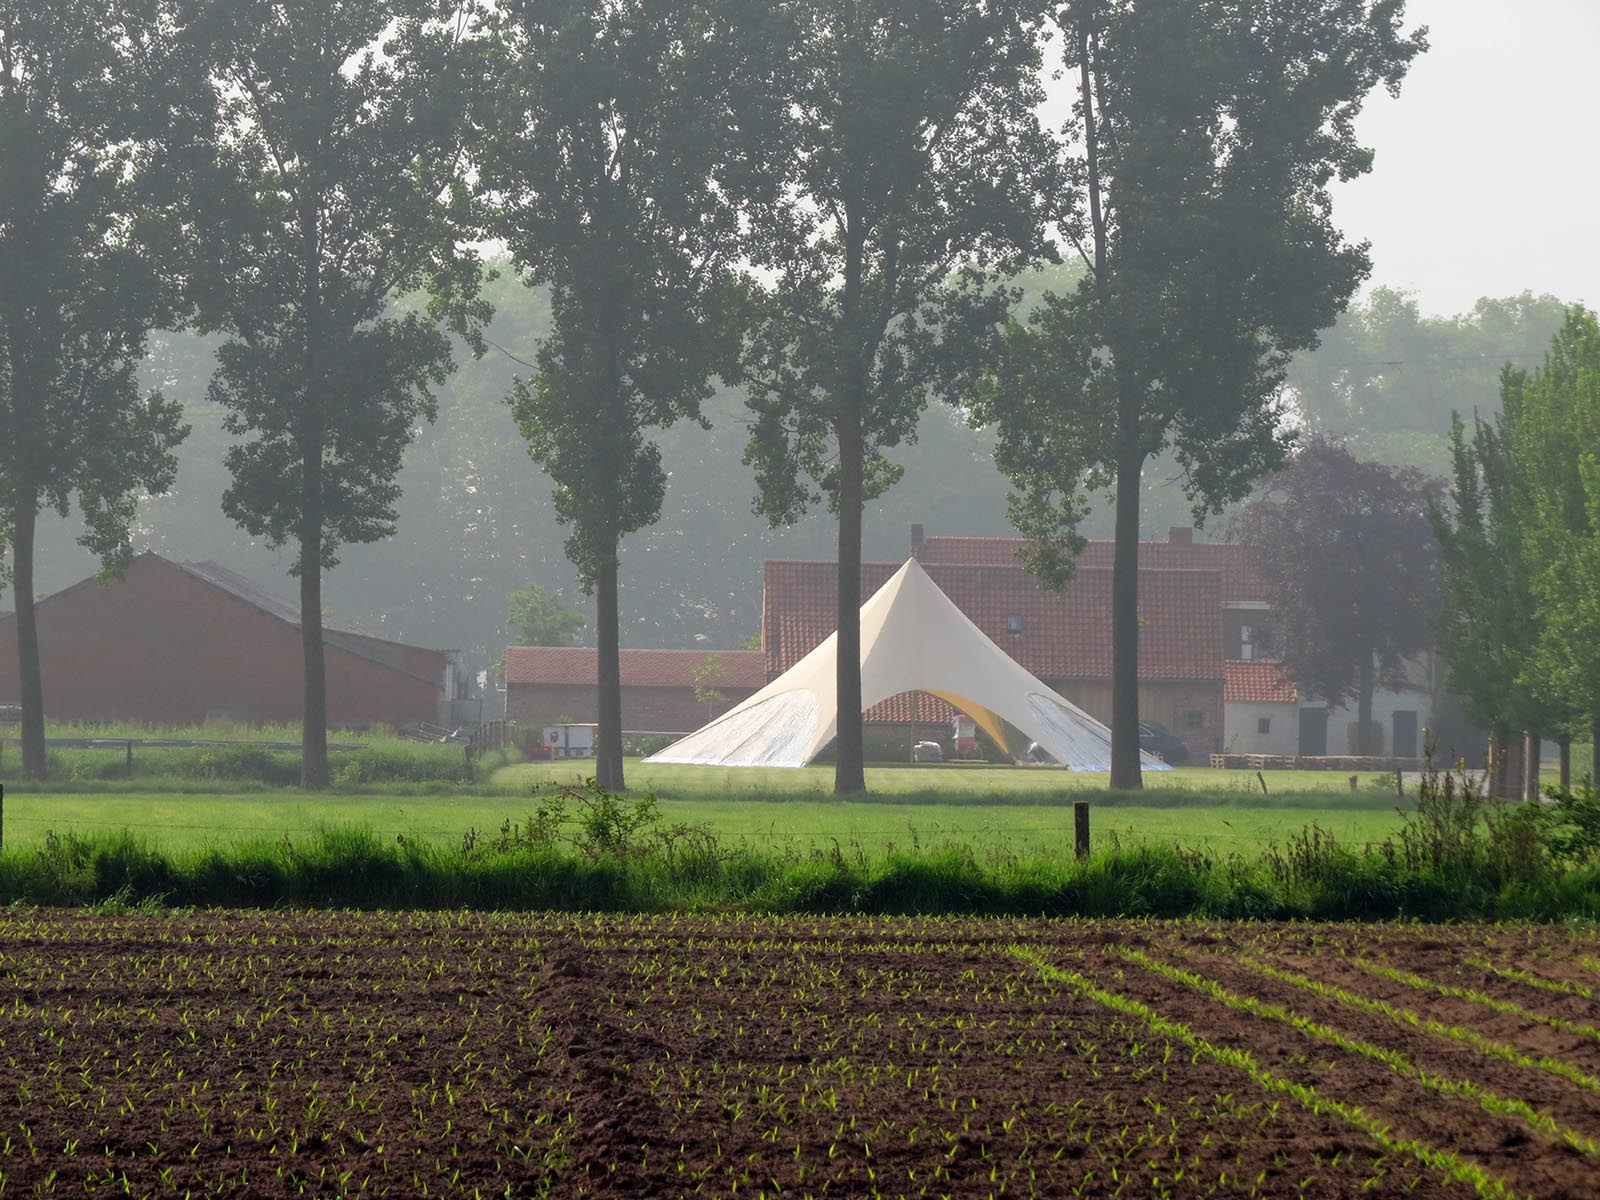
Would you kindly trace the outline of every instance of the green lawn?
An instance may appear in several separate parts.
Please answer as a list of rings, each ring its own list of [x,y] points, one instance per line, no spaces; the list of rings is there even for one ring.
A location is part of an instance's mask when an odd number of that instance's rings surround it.
[[[1095,845],[1114,835],[1125,843],[1143,840],[1249,854],[1315,823],[1351,845],[1380,840],[1398,826],[1392,793],[1362,781],[1352,794],[1345,778],[1309,772],[1268,774],[1269,796],[1263,796],[1252,774],[1189,769],[1151,778],[1149,795],[1108,795],[1104,777],[1047,770],[976,767],[885,767],[868,770],[876,800],[833,800],[830,769],[731,771],[686,767],[650,767],[628,763],[630,785],[657,793],[663,822],[706,825],[727,843],[799,853],[839,850],[875,858],[891,846],[905,850],[960,843],[983,855],[1071,853],[1073,799],[1089,799]],[[300,838],[326,826],[361,825],[383,834],[455,841],[470,827],[489,834],[533,811],[535,784],[579,778],[578,766],[543,764],[504,768],[489,787],[439,794],[330,793],[309,797],[293,789],[235,792],[15,792],[5,797],[4,832],[6,846],[37,844],[47,832],[131,832],[172,848],[255,839]]]
[[[950,764],[936,766],[886,765],[867,768],[868,791],[887,799],[956,804],[985,803],[1049,804],[1081,799],[1104,800],[1109,780],[1105,773],[1064,771],[1057,768]],[[1167,797],[1216,795],[1220,801],[1339,807],[1352,803],[1372,807],[1390,807],[1394,798],[1393,775],[1359,775],[1355,793],[1350,792],[1349,775],[1320,771],[1275,771],[1262,773],[1269,793],[1264,796],[1255,772],[1214,770],[1206,766],[1145,773],[1146,791]],[[831,801],[833,770],[831,764],[800,768],[726,768],[647,764],[628,759],[625,769],[629,787],[673,799],[784,801],[807,798]],[[496,786],[576,781],[593,772],[592,763],[525,763],[501,769],[494,778]]]

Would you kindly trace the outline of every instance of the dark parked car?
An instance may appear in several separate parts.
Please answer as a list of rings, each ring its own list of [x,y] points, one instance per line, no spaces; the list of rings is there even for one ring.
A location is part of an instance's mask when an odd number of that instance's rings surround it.
[[[1161,725],[1142,721],[1139,727],[1139,742],[1141,750],[1151,753],[1172,764],[1180,763],[1187,759],[1189,753],[1187,745],[1178,737]]]

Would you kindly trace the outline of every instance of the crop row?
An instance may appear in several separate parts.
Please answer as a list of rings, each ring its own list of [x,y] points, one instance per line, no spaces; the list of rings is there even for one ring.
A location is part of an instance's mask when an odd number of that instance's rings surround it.
[[[1600,1042],[1579,973],[1598,950],[1592,936],[1549,930],[1232,926],[1195,923],[548,916],[447,913],[95,913],[13,910],[0,916],[0,1194],[488,1195],[1324,1196],[1407,1190],[1411,1195],[1548,1194],[1595,1169]],[[1508,1121],[1527,1133],[1527,1146],[1481,1152]],[[1421,1092],[1436,1097],[1438,1118],[1418,1119]]]

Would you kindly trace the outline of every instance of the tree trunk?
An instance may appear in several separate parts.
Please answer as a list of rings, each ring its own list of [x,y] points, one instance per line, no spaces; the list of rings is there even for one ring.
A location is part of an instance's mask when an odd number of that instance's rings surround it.
[[[322,542],[320,493],[321,457],[319,453],[306,463],[306,496],[316,495],[316,500],[309,500],[303,521],[300,551],[300,589],[304,676],[301,785],[304,790],[324,789],[329,781],[325,660],[322,614],[321,556]]]
[[[1558,737],[1559,763],[1559,786],[1562,799],[1570,798],[1572,777],[1571,772],[1571,733],[1564,732]]]
[[[38,502],[31,490],[24,490],[16,499],[12,516],[13,592],[15,606],[21,716],[22,764],[24,779],[43,780],[47,775],[42,676],[36,621],[34,571],[35,538]]]
[[[1489,794],[1498,798],[1506,798],[1508,794],[1509,740],[1509,729],[1505,722],[1496,722],[1491,731],[1488,753]]]
[[[1538,800],[1541,796],[1540,777],[1542,742],[1539,734],[1531,731],[1526,734],[1524,754],[1524,779],[1523,800],[1528,801]]]
[[[1113,621],[1111,789],[1134,790],[1142,788],[1139,737],[1138,667],[1139,661],[1138,566],[1139,546],[1139,516],[1143,455],[1135,451],[1119,455],[1116,480],[1112,612]]]
[[[860,631],[863,451],[859,408],[851,404],[841,416],[837,430],[840,458],[838,562],[836,689],[837,719],[835,794],[864,793],[864,739],[861,688],[861,635]]]
[[[598,709],[596,751],[596,783],[605,790],[619,792],[625,789],[622,747],[618,563],[614,538],[610,554],[598,565],[595,580]]]
[[[1358,673],[1357,752],[1358,756],[1376,756],[1378,751],[1372,717],[1373,703],[1375,688],[1375,669],[1371,652],[1366,650],[1363,654]]]

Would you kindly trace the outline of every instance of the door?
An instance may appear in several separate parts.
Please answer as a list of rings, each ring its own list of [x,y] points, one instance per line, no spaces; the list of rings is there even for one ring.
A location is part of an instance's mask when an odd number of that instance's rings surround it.
[[[1414,758],[1419,756],[1418,741],[1419,724],[1417,711],[1398,710],[1393,713],[1393,725],[1392,748],[1394,756],[1405,758]]]
[[[1327,754],[1328,709],[1324,708],[1314,708],[1304,707],[1299,710],[1299,728],[1298,753],[1302,756],[1323,756]]]

